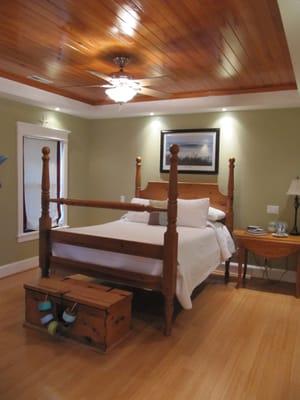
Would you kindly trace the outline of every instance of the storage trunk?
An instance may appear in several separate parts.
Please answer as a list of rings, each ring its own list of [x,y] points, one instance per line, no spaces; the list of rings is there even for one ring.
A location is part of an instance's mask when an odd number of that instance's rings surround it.
[[[131,311],[132,293],[125,291],[93,283],[83,280],[73,279],[72,277],[61,280],[57,280],[49,278],[43,278],[37,283],[24,285],[26,302],[25,325],[47,331],[47,327],[42,325],[40,320],[42,316],[48,314],[50,311],[42,312],[38,310],[38,303],[46,298],[52,302],[52,308],[51,312],[55,315],[55,319],[61,321],[60,326],[63,328],[59,330],[60,334],[70,338],[106,351],[126,336],[130,329],[131,323]],[[72,308],[73,306],[76,314],[76,319],[74,323],[66,327],[62,320],[63,311],[67,308]]]

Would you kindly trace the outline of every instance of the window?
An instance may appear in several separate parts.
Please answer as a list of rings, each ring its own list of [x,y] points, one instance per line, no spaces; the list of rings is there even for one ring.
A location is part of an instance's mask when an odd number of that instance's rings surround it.
[[[50,148],[50,197],[66,197],[67,189],[67,156],[68,136],[69,132],[60,130],[47,128],[42,126],[19,122],[17,123],[18,139],[18,241],[22,242],[29,240],[38,239],[39,220],[41,213],[41,201],[42,149],[45,145]],[[50,203],[50,213],[53,227],[64,226],[67,222],[67,217],[65,208],[54,203]]]

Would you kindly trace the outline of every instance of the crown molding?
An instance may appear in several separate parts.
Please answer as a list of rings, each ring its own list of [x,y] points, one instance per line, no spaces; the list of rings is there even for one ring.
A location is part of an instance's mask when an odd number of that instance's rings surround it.
[[[97,106],[89,105],[85,103],[29,86],[25,84],[17,82],[4,78],[0,78],[0,96],[31,105],[40,107],[46,109],[55,110],[56,106],[60,108],[60,112],[88,119],[104,119],[149,116],[151,112],[157,115],[185,114],[220,111],[225,107],[228,111],[241,110],[274,109],[279,108],[295,108],[300,107],[300,96],[298,90],[287,90],[283,91],[226,95],[179,99],[139,102],[131,102],[121,105],[116,104]]]

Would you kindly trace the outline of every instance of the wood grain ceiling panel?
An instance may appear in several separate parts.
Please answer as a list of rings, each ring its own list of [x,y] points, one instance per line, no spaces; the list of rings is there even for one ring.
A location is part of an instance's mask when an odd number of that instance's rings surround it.
[[[113,63],[113,56],[124,54],[130,56],[130,62],[124,70],[136,78],[164,75],[150,87],[169,93],[169,98],[178,98],[211,95],[256,92],[270,90],[296,89],[296,84],[285,36],[276,0],[185,0],[181,1],[167,0],[87,0],[83,2],[74,0],[12,0],[0,2],[0,76],[5,77],[91,104],[104,104],[109,103],[103,89],[83,87],[87,85],[104,84],[102,80],[89,74],[88,69],[110,74],[119,69]],[[30,78],[34,74],[50,80],[49,84],[38,83]],[[134,101],[154,99],[146,96],[136,96]]]

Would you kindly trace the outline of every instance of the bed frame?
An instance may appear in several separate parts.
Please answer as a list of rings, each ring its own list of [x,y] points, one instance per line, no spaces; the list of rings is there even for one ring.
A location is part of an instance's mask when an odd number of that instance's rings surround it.
[[[65,273],[76,273],[85,274],[110,281],[115,281],[134,287],[152,289],[162,293],[165,300],[165,321],[164,332],[166,336],[171,334],[175,294],[176,290],[177,260],[178,236],[176,227],[177,213],[177,197],[187,199],[209,197],[211,205],[224,211],[226,215],[224,222],[232,233],[233,223],[234,161],[234,158],[229,160],[228,194],[226,196],[221,193],[216,183],[177,183],[178,152],[180,148],[176,145],[172,145],[170,149],[171,154],[170,165],[169,182],[149,182],[145,189],[141,190],[141,157],[136,158],[135,197],[161,200],[168,199],[166,209],[123,202],[96,201],[58,198],[50,199],[49,164],[49,148],[44,147],[42,151],[43,155],[42,182],[42,212],[39,227],[39,264],[43,277],[48,277],[50,272],[59,271]],[[78,206],[104,208],[134,211],[166,211],[168,219],[163,245],[150,244],[68,232],[51,229],[51,220],[49,212],[50,202],[70,206]],[[53,242],[68,244],[96,249],[160,259],[163,263],[163,271],[162,276],[156,276],[110,268],[89,263],[84,263],[53,256],[50,251]],[[227,261],[225,277],[229,270],[229,263]]]

